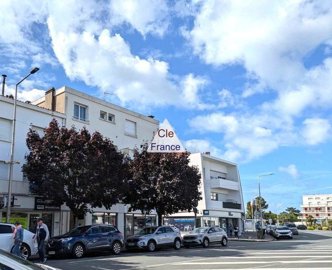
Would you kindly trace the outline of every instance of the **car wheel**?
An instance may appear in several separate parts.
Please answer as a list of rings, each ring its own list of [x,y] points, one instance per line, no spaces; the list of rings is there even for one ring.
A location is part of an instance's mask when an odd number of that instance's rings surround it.
[[[181,247],[181,241],[179,239],[175,239],[174,244],[174,249],[179,250]]]
[[[150,252],[154,252],[156,249],[156,245],[155,241],[151,240],[148,242],[148,243],[147,247]]]
[[[203,241],[203,243],[202,244],[204,248],[207,248],[209,246],[209,242],[208,238],[204,238]]]
[[[221,241],[221,245],[223,246],[227,246],[228,242],[228,241],[224,236]]]
[[[78,243],[76,244],[75,244],[73,248],[72,253],[75,258],[80,258],[84,256],[85,252],[85,247],[82,245],[84,244]]]
[[[31,252],[30,248],[27,244],[23,243],[22,244],[20,248],[21,256],[21,257],[26,260],[31,256]]]
[[[118,241],[114,241],[112,245],[112,251],[114,255],[117,255],[121,253],[121,250],[122,246],[120,242]]]

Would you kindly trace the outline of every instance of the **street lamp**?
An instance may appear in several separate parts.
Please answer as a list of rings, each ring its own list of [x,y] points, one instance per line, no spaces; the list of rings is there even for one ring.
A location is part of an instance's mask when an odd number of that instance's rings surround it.
[[[263,177],[274,175],[274,173],[272,172],[268,172],[270,173],[266,173],[258,175],[258,181],[259,197],[259,206],[260,222],[262,228],[263,226],[262,209],[261,202],[261,194],[260,179]]]
[[[7,207],[7,211],[6,222],[10,224],[11,204],[12,188],[13,168],[14,163],[18,163],[14,161],[15,138],[16,132],[16,120],[17,102],[17,98],[18,86],[26,79],[31,75],[37,72],[38,72],[39,68],[36,67],[31,70],[29,74],[27,75],[16,84],[15,89],[14,101],[13,116],[12,133],[10,153],[9,167],[8,178],[8,192]]]

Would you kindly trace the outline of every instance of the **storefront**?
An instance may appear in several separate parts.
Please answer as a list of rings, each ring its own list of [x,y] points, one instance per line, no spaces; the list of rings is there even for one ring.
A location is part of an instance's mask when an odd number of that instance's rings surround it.
[[[92,224],[107,224],[118,227],[118,215],[117,213],[105,212],[97,212],[92,214]]]
[[[155,215],[146,215],[135,213],[128,213],[126,214],[125,215],[125,237],[127,237],[136,234],[143,228],[146,226],[155,226],[157,223],[157,216]]]

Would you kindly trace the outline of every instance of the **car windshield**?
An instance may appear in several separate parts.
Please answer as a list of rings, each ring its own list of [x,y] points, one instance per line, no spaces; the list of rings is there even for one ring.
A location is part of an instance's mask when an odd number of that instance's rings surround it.
[[[68,236],[78,236],[83,234],[87,232],[88,228],[89,230],[91,226],[80,226],[82,227],[78,227],[74,229],[65,235]]]
[[[154,233],[157,228],[158,227],[148,227],[144,228],[138,232],[138,235],[145,235]]]
[[[289,230],[289,228],[285,226],[280,226],[282,227],[277,227],[278,230]]]
[[[209,229],[207,228],[197,228],[193,230],[193,233],[204,233]]]
[[[287,224],[287,227],[296,227],[296,225],[294,224]]]

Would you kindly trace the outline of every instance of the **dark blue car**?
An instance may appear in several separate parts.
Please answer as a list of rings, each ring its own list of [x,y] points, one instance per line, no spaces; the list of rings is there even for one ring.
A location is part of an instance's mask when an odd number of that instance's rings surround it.
[[[122,248],[124,244],[123,236],[119,230],[115,226],[97,224],[96,225],[80,226],[67,233],[63,235],[54,237],[49,240],[48,245],[47,252],[49,256],[71,255],[76,258],[83,257],[86,253],[90,252],[103,251],[111,251],[116,255],[120,253]]]

